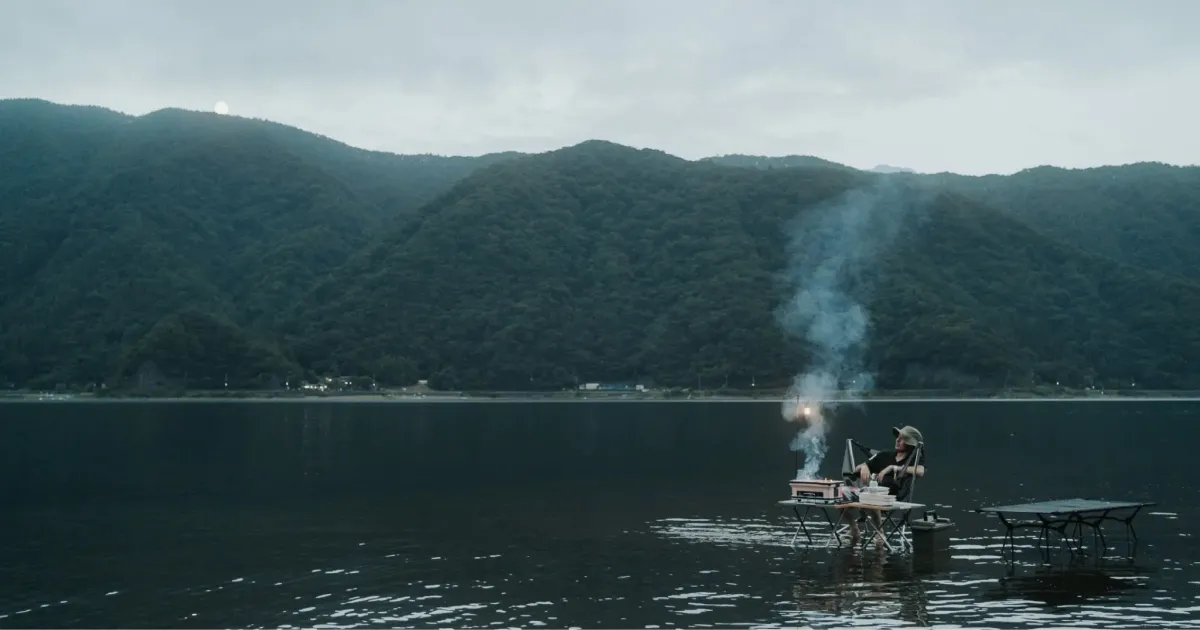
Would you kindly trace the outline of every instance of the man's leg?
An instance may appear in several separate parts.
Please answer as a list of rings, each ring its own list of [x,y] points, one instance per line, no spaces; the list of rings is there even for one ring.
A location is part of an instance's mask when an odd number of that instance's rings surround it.
[[[849,533],[852,541],[857,541],[860,536],[860,529],[859,522],[863,517],[863,510],[856,508],[845,508],[845,517],[848,521]],[[860,481],[852,481],[849,486],[857,493],[863,487],[864,483]]]
[[[887,543],[883,533],[881,513],[877,510],[871,510],[869,517],[872,521],[876,533],[875,540],[876,544],[881,546]]]
[[[860,517],[860,510],[856,508],[847,508],[843,511],[848,522],[849,532],[851,539],[855,541],[860,537],[860,531],[858,522]]]

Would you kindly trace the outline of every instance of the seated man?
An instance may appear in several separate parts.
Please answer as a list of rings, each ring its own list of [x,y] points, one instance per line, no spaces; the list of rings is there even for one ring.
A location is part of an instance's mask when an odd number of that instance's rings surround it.
[[[920,457],[920,461],[906,463],[916,446],[924,441],[922,435],[915,427],[892,428],[895,439],[895,451],[881,451],[867,461],[857,467],[855,471],[864,486],[873,480],[889,488],[890,494],[897,495],[902,486],[903,476],[910,474],[920,477],[924,475],[926,454],[923,448]]]
[[[895,437],[895,451],[881,451],[854,469],[863,487],[873,480],[889,489],[889,493],[901,500],[908,498],[900,494],[906,488],[913,476],[919,477],[924,475],[926,455],[924,448],[921,449],[918,461],[908,461],[914,453],[916,446],[923,443],[923,438],[919,430],[910,426],[892,429]],[[858,510],[853,510],[848,516],[850,520],[850,535],[855,538],[859,537]],[[878,512],[873,512],[871,516],[878,526]]]

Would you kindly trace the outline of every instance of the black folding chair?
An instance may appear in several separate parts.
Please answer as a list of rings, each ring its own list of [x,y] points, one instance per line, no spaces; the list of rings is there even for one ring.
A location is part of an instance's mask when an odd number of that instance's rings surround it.
[[[862,487],[861,480],[855,470],[858,465],[877,455],[882,451],[867,446],[852,439],[847,439],[842,464],[842,474],[848,485],[857,488]],[[907,467],[914,464],[919,465],[923,463],[924,443],[918,443],[898,465],[902,466],[901,473],[894,477],[899,485],[896,495],[896,502],[913,503],[917,474],[907,472]],[[892,534],[899,537],[902,549],[912,550],[910,520],[911,510],[907,508],[897,508],[880,515],[886,518],[886,522],[880,524],[885,529],[885,538]],[[901,520],[897,522],[891,519],[894,513],[901,513]],[[863,512],[858,519],[859,524],[866,520],[867,515]],[[850,526],[841,526],[835,534],[839,535]]]

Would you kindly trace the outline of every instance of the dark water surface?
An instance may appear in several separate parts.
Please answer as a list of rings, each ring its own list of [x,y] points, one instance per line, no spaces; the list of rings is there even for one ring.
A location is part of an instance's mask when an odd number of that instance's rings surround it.
[[[923,431],[930,449],[930,471],[917,488],[918,498],[957,522],[950,554],[930,559],[862,552],[790,548],[791,516],[777,507],[795,467],[787,446],[795,428],[782,423],[776,403],[129,403],[25,403],[0,405],[0,627],[184,627],[377,626],[564,627],[775,626],[1200,627],[1200,554],[1194,534],[1200,473],[1190,453],[1200,440],[1197,402],[877,403],[842,411],[835,420],[825,472],[836,474],[845,437],[888,446],[891,425],[914,424]],[[1001,558],[998,525],[969,511],[981,505],[1078,496],[1159,501],[1136,521],[1141,541],[1132,555],[1118,527],[1108,557],[1073,560],[1063,551],[1045,562],[1035,550],[1019,549],[1012,568]]]

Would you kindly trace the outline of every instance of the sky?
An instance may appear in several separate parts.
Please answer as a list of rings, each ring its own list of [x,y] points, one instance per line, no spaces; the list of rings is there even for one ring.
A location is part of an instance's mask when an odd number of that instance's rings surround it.
[[[690,159],[721,154],[814,155],[862,168],[885,164],[926,172],[1007,173],[1045,164],[1074,168],[1142,161],[1195,164],[1200,147],[1200,37],[1189,36],[1200,21],[1198,0],[596,0],[187,0],[1,0],[0,5],[0,98],[35,97],[62,103],[98,105],[137,115],[168,107],[212,111],[218,100],[228,103],[230,115],[271,119],[362,147],[401,153],[472,155],[509,150],[538,152],[596,139],[661,150]]]

